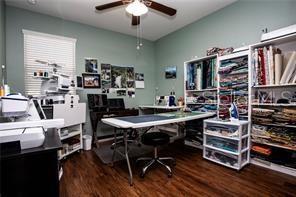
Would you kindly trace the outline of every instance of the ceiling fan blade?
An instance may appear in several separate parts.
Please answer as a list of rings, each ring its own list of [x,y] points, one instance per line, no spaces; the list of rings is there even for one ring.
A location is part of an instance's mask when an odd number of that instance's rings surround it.
[[[114,2],[98,6],[94,7],[99,11],[103,11],[102,10],[108,9],[119,6],[123,5],[126,3],[123,1],[118,1]]]
[[[140,16],[136,16],[132,15],[132,25],[135,26],[139,25],[140,23]]]
[[[147,0],[148,7],[152,8],[153,9],[161,12],[170,16],[174,16],[176,14],[177,10],[159,3],[149,0]]]

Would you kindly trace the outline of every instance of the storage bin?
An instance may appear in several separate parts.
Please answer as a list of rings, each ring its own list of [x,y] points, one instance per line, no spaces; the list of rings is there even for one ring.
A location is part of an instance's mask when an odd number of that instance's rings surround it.
[[[92,136],[88,135],[83,135],[83,149],[86,150],[91,150],[92,138]]]

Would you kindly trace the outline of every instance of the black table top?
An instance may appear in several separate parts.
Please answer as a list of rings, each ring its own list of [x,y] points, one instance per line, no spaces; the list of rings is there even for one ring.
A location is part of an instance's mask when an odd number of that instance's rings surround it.
[[[62,148],[62,144],[59,136],[57,130],[55,130],[51,129],[53,130],[48,130],[45,134],[45,142],[44,140],[43,146],[27,149],[22,150],[19,152],[9,153],[5,153],[1,154],[0,158],[2,159],[14,157],[18,157],[23,156],[29,154],[39,154],[43,152],[50,151],[55,151]]]

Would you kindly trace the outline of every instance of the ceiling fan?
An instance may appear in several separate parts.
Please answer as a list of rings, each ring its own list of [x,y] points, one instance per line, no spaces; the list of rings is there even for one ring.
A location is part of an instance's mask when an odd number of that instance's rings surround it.
[[[102,5],[96,6],[96,10],[101,11],[112,8],[124,5],[129,5],[126,7],[126,11],[132,15],[132,26],[136,26],[140,24],[140,16],[148,12],[148,8],[150,8],[158,11],[170,16],[174,16],[176,14],[177,10],[159,3],[155,2],[151,0],[121,0],[119,1],[118,1]]]

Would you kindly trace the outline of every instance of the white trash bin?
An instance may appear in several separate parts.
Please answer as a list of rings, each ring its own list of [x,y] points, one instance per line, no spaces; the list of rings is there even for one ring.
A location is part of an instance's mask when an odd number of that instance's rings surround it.
[[[91,150],[92,138],[92,136],[88,135],[83,135],[83,149],[86,150]]]

